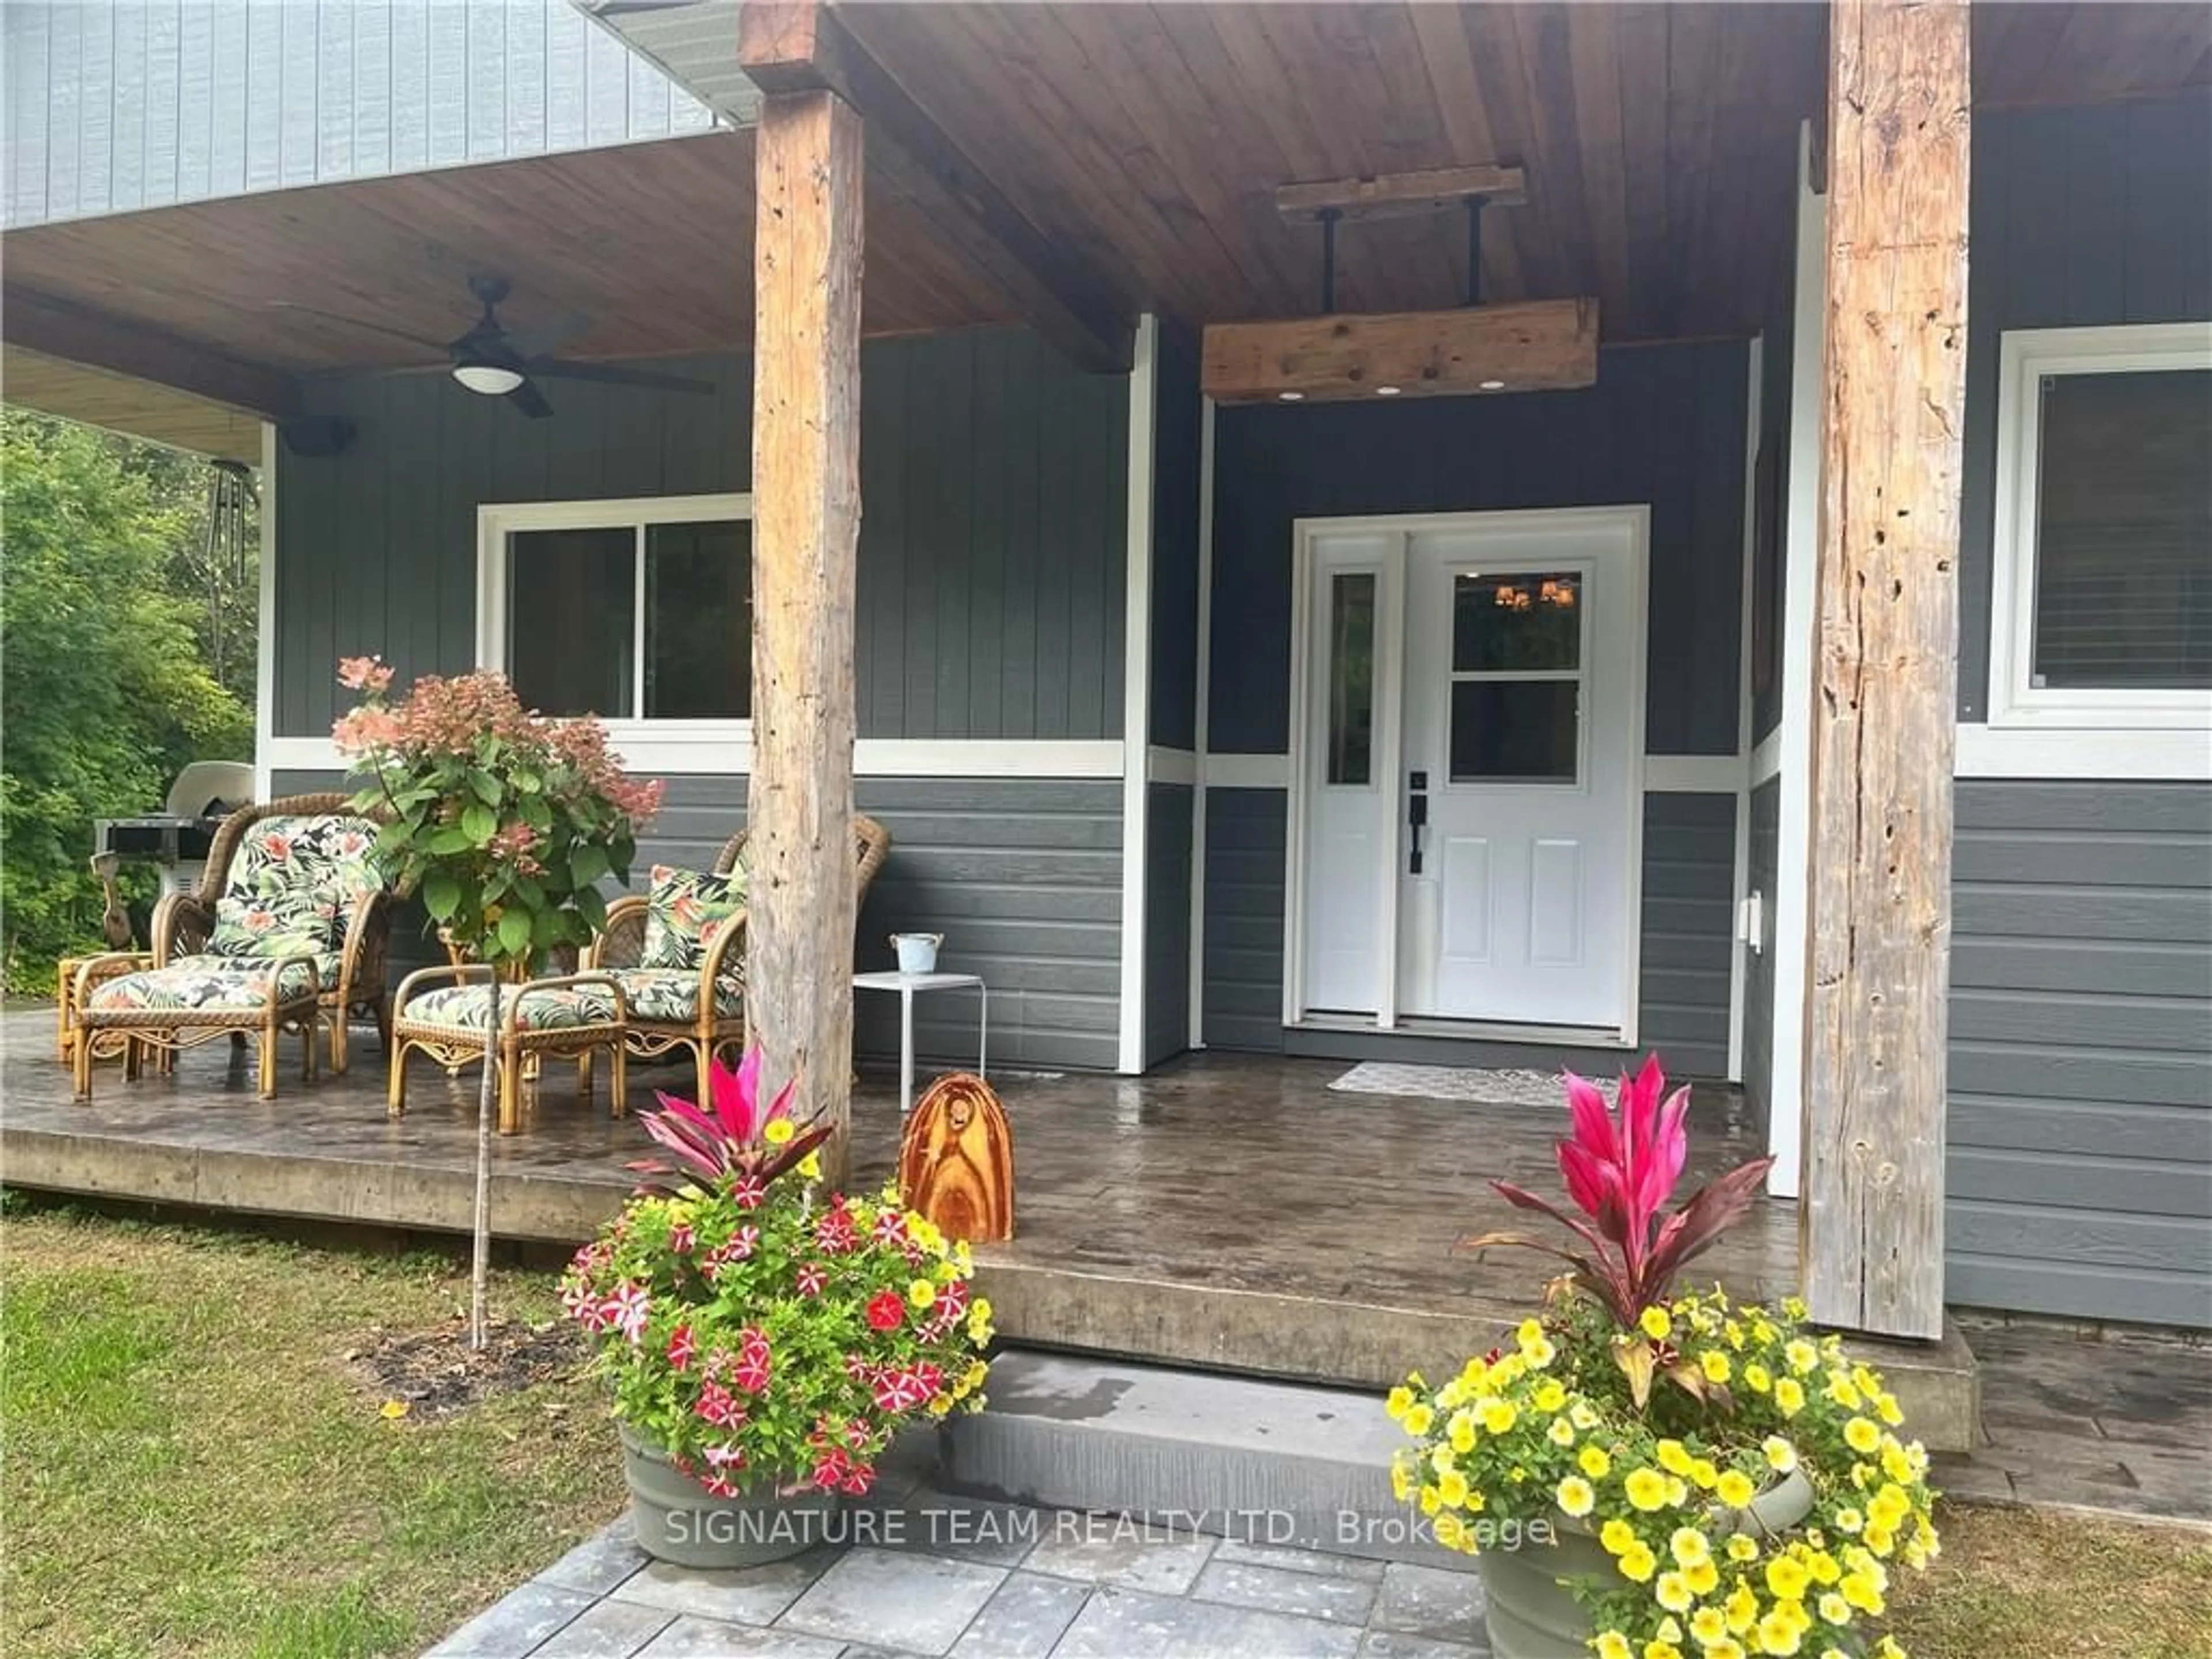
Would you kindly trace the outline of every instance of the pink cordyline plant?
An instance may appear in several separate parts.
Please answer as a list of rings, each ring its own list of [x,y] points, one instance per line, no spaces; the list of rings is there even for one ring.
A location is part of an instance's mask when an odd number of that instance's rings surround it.
[[[1571,1072],[1565,1077],[1572,1134],[1556,1144],[1559,1166],[1578,1217],[1508,1181],[1492,1181],[1492,1188],[1515,1206],[1552,1218],[1586,1243],[1583,1252],[1515,1232],[1492,1232],[1465,1241],[1466,1249],[1508,1246],[1539,1250],[1569,1263],[1573,1284],[1596,1299],[1621,1327],[1624,1339],[1616,1350],[1642,1401],[1655,1368],[1674,1376],[1694,1393],[1704,1393],[1694,1368],[1674,1368],[1669,1352],[1638,1334],[1645,1310],[1664,1304],[1677,1274],[1746,1214],[1773,1159],[1759,1157],[1714,1178],[1671,1212],[1665,1212],[1686,1164],[1688,1087],[1667,1094],[1665,1076],[1653,1054],[1634,1078],[1620,1077],[1618,1111],[1609,1109],[1598,1087]]]
[[[788,1083],[769,1101],[761,1100],[762,1051],[757,1046],[749,1048],[735,1072],[717,1059],[711,1063],[709,1102],[695,1103],[658,1091],[664,1110],[641,1114],[640,1121],[648,1133],[676,1156],[677,1165],[650,1160],[633,1162],[628,1167],[666,1186],[702,1180],[712,1184],[728,1179],[750,1182],[762,1188],[800,1162],[833,1133],[829,1127],[791,1127],[779,1136],[771,1126],[791,1123],[795,1083]]]

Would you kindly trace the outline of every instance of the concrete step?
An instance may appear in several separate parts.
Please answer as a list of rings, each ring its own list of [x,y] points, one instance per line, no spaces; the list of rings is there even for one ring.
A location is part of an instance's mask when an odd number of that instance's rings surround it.
[[[948,1425],[941,1479],[953,1490],[1046,1506],[1128,1515],[1159,1527],[1273,1545],[1471,1570],[1471,1559],[1436,1547],[1418,1510],[1394,1503],[1389,1477],[1390,1456],[1404,1438],[1375,1395],[1144,1365],[1113,1359],[1012,1349],[993,1359],[988,1411]]]

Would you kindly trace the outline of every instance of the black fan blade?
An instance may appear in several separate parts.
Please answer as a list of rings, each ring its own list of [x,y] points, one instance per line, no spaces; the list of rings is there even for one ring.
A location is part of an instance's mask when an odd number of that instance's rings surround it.
[[[554,413],[553,407],[533,381],[526,378],[514,388],[503,396],[528,417],[534,419],[548,417]]]
[[[538,326],[506,330],[501,337],[506,348],[520,357],[532,358],[547,356],[585,332],[594,320],[587,313],[572,313]]]
[[[531,375],[650,387],[693,393],[711,394],[716,389],[712,383],[691,378],[604,364],[555,360],[532,360],[526,366]]]
[[[378,333],[441,353],[448,352],[450,342],[428,338],[366,319],[325,311],[314,307],[283,300],[267,301],[270,307],[284,309],[354,328]]]

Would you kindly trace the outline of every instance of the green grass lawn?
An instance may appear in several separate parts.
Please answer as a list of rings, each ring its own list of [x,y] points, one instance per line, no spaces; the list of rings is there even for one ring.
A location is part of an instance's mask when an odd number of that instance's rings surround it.
[[[574,1376],[495,1400],[443,1422],[387,1421],[343,1359],[377,1333],[434,1328],[466,1303],[466,1276],[450,1257],[325,1249],[53,1210],[16,1211],[0,1224],[6,1549],[0,1580],[0,1650],[14,1658],[112,1659],[144,1655],[328,1659],[415,1652],[612,1516],[621,1505],[618,1466],[599,1388]],[[549,1275],[507,1274],[495,1283],[495,1312],[543,1319],[555,1313]]]
[[[573,1374],[438,1421],[386,1420],[344,1359],[379,1334],[436,1328],[465,1303],[466,1278],[450,1255],[390,1255],[19,1206],[0,1223],[0,1411],[4,1411],[4,1567],[0,1567],[0,1654],[58,1659],[356,1659],[412,1653],[552,1560],[620,1508],[619,1473],[599,1389]],[[2212,1652],[2212,1534],[2014,1510],[1946,1508],[1943,1555],[1923,1579],[1897,1575],[1894,1627],[1917,1659],[2206,1659]],[[513,1318],[551,1317],[550,1274],[501,1274],[493,1305]]]

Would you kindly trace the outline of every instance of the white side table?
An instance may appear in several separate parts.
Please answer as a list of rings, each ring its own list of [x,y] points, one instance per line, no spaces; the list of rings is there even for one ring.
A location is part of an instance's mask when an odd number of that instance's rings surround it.
[[[988,1016],[988,989],[979,975],[945,972],[908,974],[893,970],[857,974],[852,981],[855,989],[898,993],[901,1002],[901,1110],[902,1117],[911,1112],[914,1097],[915,1053],[913,1010],[916,993],[973,988],[979,994],[978,1076],[987,1076]]]

